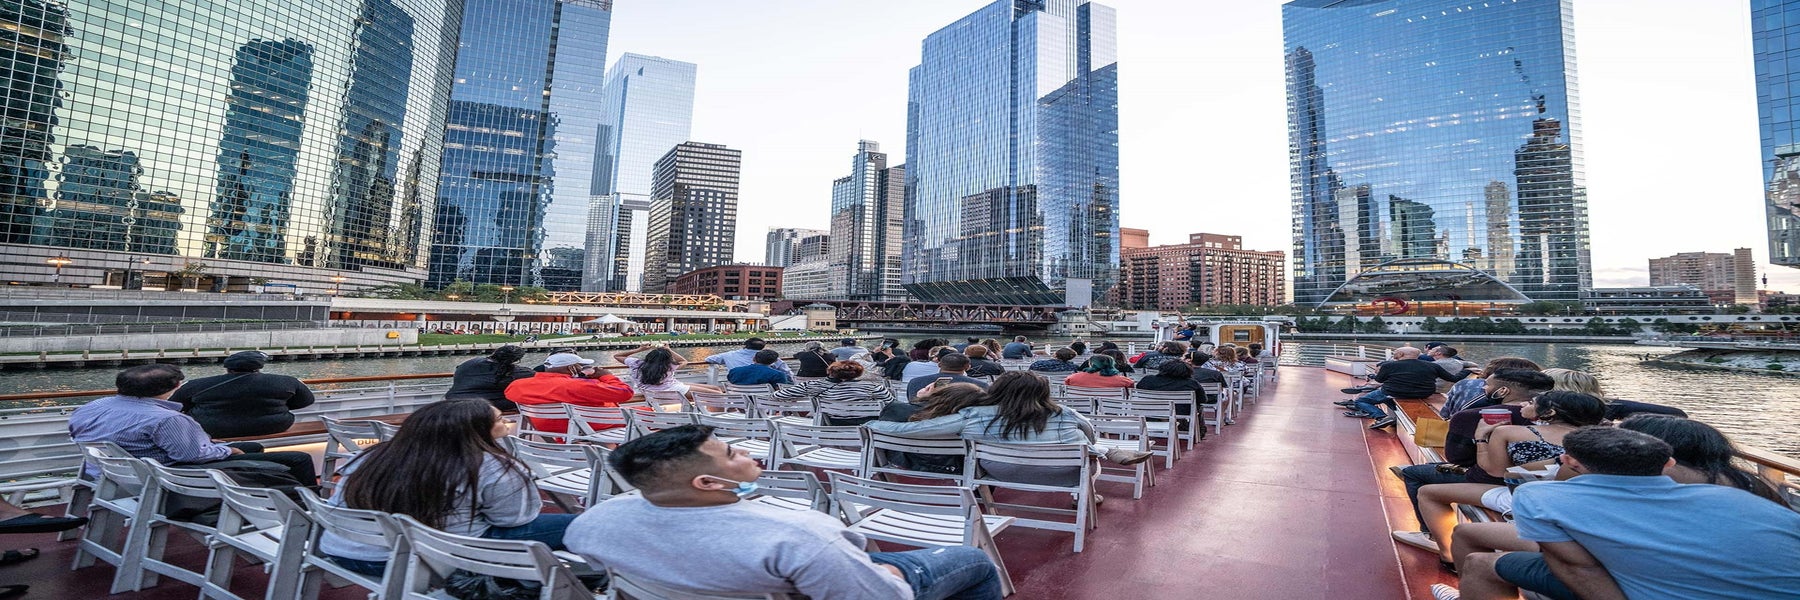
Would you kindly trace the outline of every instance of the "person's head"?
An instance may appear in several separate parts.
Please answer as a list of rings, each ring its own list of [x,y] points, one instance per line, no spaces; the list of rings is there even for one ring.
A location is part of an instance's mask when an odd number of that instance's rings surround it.
[[[803,347],[803,351],[814,352],[822,352],[822,343],[815,341],[808,341]]]
[[[1458,350],[1452,347],[1446,345],[1442,345],[1431,348],[1427,351],[1427,355],[1435,360],[1454,358],[1458,355]]]
[[[1215,348],[1212,354],[1215,360],[1226,363],[1236,362],[1237,357],[1236,348],[1228,346],[1220,346]]]
[[[1156,352],[1163,355],[1176,356],[1181,356],[1185,351],[1185,344],[1174,341],[1165,341],[1158,344],[1156,348]]]
[[[1447,345],[1440,342],[1427,342],[1424,347],[1426,351],[1428,351],[1440,347]]]
[[[1184,358],[1191,366],[1203,366],[1210,358],[1209,356],[1197,349],[1188,352]]]
[[[181,385],[186,377],[177,366],[166,364],[146,364],[127,368],[119,372],[114,379],[117,395],[147,398],[167,398]]]
[[[1651,435],[1669,444],[1672,449],[1672,457],[1678,466],[1694,471],[1705,482],[1739,488],[1777,502],[1783,502],[1774,489],[1757,477],[1737,468],[1733,462],[1736,455],[1735,447],[1726,436],[1711,426],[1699,421],[1670,415],[1652,414],[1636,414],[1618,423],[1617,427]]]
[[[966,355],[952,351],[942,355],[937,360],[938,366],[940,371],[946,373],[962,373],[967,371],[970,365],[969,359]]]
[[[988,358],[989,351],[986,347],[978,344],[973,344],[964,349],[963,354],[971,360],[984,360]]]
[[[1596,377],[1584,372],[1560,368],[1552,368],[1541,371],[1553,380],[1555,390],[1577,392],[1603,398],[1605,397],[1599,382]]]
[[[911,361],[907,356],[897,354],[892,358],[882,364],[882,375],[885,379],[896,380],[901,380],[906,367]]]
[[[1069,349],[1077,355],[1084,354],[1087,350],[1087,344],[1084,342],[1078,340],[1073,342],[1069,345]]]
[[[858,342],[855,338],[845,338],[840,341],[840,346],[847,347],[853,347],[857,346]]]
[[[1244,360],[1250,357],[1250,353],[1248,349],[1243,347],[1239,347],[1235,349],[1236,359],[1240,361]]]
[[[1565,454],[1559,459],[1564,469],[1570,469],[1579,474],[1638,476],[1660,476],[1668,466],[1675,464],[1669,444],[1651,435],[1627,429],[1595,426],[1583,428],[1569,433],[1562,439]]]
[[[444,400],[426,405],[411,413],[391,439],[365,450],[353,475],[348,478],[343,491],[347,507],[403,514],[440,528],[451,514],[471,509],[462,490],[479,489],[483,464],[491,457],[527,480],[530,474],[495,441],[507,434],[507,424],[493,405],[482,399]]]
[[[1128,364],[1125,356],[1122,350],[1116,348],[1099,351],[1097,355],[1107,356],[1113,359],[1115,366]]]
[[[519,346],[509,344],[496,349],[489,354],[488,359],[499,364],[509,366],[513,365],[519,362],[526,354],[525,350]]]
[[[1421,354],[1420,349],[1408,346],[1403,346],[1393,349],[1392,355],[1395,360],[1417,359]]]
[[[656,385],[664,383],[668,378],[672,377],[675,369],[674,354],[671,350],[665,347],[658,347],[647,352],[641,357],[637,375],[638,383],[642,385]]]
[[[1051,399],[1051,388],[1048,380],[1038,375],[1024,371],[1011,371],[1000,376],[988,387],[989,404],[997,407],[998,418],[989,424],[989,433],[998,426],[1000,438],[1019,439],[1035,433],[1042,433],[1047,427],[1048,419],[1061,409]]]
[[[1187,379],[1192,377],[1193,373],[1193,368],[1185,362],[1181,361],[1166,361],[1157,366],[1157,374],[1164,377],[1180,379]]]
[[[1520,357],[1499,357],[1489,360],[1483,367],[1483,377],[1490,376],[1500,370],[1505,369],[1523,369],[1542,372],[1543,368],[1533,361]]]
[[[979,337],[967,337],[966,339],[967,343],[972,345],[975,344],[979,344]]]
[[[735,491],[742,484],[754,482],[763,472],[756,460],[745,451],[728,445],[713,437],[713,427],[701,425],[683,425],[649,434],[621,445],[610,454],[608,461],[615,471],[653,504],[668,506],[703,506],[729,504],[738,500]]]
[[[1075,350],[1068,348],[1058,348],[1053,354],[1054,358],[1061,361],[1072,361],[1078,354]]]
[[[1120,348],[1115,342],[1109,341],[1104,341],[1099,345],[1097,352],[1100,352],[1108,350],[1119,350]]]
[[[744,343],[744,348],[749,350],[758,351],[763,350],[767,345],[766,340],[757,337],[753,337],[747,339]]]
[[[752,359],[755,364],[764,365],[772,365],[781,359],[780,353],[774,350],[765,349],[760,351],[753,355]],[[817,347],[816,341],[813,347]]]
[[[836,361],[827,365],[826,372],[828,378],[844,381],[854,380],[860,378],[866,370],[861,364],[854,361]]]
[[[927,338],[914,343],[912,347],[915,349],[929,350],[938,345],[936,339],[932,338]]]
[[[1103,354],[1097,354],[1089,358],[1083,371],[1109,377],[1119,375],[1120,371],[1117,368],[1115,360],[1110,356]]]
[[[1252,343],[1247,346],[1249,350],[1253,355],[1260,356],[1264,346],[1260,343]]]
[[[1497,402],[1508,403],[1523,402],[1554,387],[1554,380],[1542,372],[1526,369],[1500,369],[1489,374],[1484,384],[1484,393]]]
[[[548,357],[544,364],[545,372],[552,373],[572,374],[581,370],[590,365],[594,364],[595,360],[583,358],[572,352],[554,354]]]
[[[986,338],[979,343],[990,350],[990,354],[998,355],[1002,352],[1002,347],[999,341],[993,338]]]
[[[1604,402],[1595,396],[1574,392],[1553,390],[1538,394],[1533,401],[1522,409],[1521,416],[1527,419],[1551,423],[1558,423],[1574,427],[1582,427],[1600,424],[1604,420],[1606,408]]]
[[[987,393],[976,385],[967,383],[951,383],[933,391],[922,399],[924,406],[910,417],[909,421],[919,421],[953,414],[964,408],[988,404],[990,399]]]
[[[1014,337],[1013,341],[1017,343],[1025,343],[1029,340],[1026,336],[1020,335]]]
[[[234,373],[248,373],[260,371],[272,357],[263,352],[254,350],[235,353],[223,359],[221,364],[228,371]]]

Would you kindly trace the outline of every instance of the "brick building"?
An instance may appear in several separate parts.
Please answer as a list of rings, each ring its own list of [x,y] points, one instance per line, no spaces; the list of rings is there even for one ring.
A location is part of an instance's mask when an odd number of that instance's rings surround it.
[[[695,270],[678,276],[668,289],[668,293],[682,295],[714,294],[729,300],[775,300],[781,298],[783,268],[770,266],[737,264],[711,267]]]
[[[1135,310],[1176,310],[1197,305],[1280,305],[1286,303],[1285,252],[1243,250],[1240,236],[1199,233],[1190,235],[1188,244],[1149,246],[1122,243],[1120,280],[1114,291],[1115,304],[1121,308]]]
[[[1685,252],[1665,257],[1648,259],[1650,286],[1668,286],[1691,285],[1704,291],[1714,305],[1741,304],[1756,304],[1759,299],[1756,293],[1755,263],[1750,248],[1740,248],[1731,253]]]

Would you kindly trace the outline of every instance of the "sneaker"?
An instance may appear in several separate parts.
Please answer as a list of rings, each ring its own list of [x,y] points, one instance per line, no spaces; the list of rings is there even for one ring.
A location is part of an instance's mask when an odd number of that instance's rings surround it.
[[[1375,430],[1397,426],[1397,421],[1394,416],[1390,415],[1378,418],[1375,422],[1368,426],[1368,429]]]
[[[1339,391],[1346,394],[1358,394],[1358,395],[1380,388],[1360,387],[1352,387],[1348,388],[1343,388]]]
[[[1397,465],[1391,465],[1387,468],[1395,477],[1403,480],[1405,479],[1403,472],[1404,467]]]
[[[1431,590],[1434,600],[1461,600],[1461,595],[1457,588],[1444,584],[1439,583],[1431,586]]]
[[[1364,412],[1358,411],[1346,411],[1342,413],[1344,417],[1361,418],[1375,418],[1374,416]]]
[[[1334,405],[1345,407],[1352,407],[1356,404],[1355,400],[1344,400],[1342,401],[1333,402]]]
[[[1429,533],[1421,531],[1394,531],[1390,534],[1394,540],[1403,544],[1435,553],[1440,551],[1439,547]]]
[[[1099,505],[1104,503],[1105,498],[1102,494],[1094,493],[1093,498],[1094,504]]]
[[[1106,450],[1105,459],[1110,462],[1125,466],[1131,466],[1144,462],[1154,456],[1153,452],[1131,450],[1120,448],[1114,448]]]

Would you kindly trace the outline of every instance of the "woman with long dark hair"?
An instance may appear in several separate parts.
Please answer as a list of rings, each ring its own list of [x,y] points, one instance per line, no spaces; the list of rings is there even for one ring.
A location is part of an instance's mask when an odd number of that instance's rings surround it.
[[[499,411],[486,401],[470,398],[429,404],[410,415],[392,439],[369,448],[346,465],[336,494],[328,501],[334,505],[406,515],[436,529],[461,535],[500,539],[540,541],[557,550],[563,549],[562,535],[575,514],[540,514],[541,499],[527,467],[515,459],[496,441],[508,432]],[[391,549],[361,544],[325,532],[320,549],[346,568],[375,576],[382,575]]]
[[[1725,435],[1706,423],[1676,416],[1655,414],[1637,414],[1629,417],[1619,423],[1617,427],[1642,432],[1663,440],[1672,447],[1676,465],[1663,472],[1679,483],[1702,483],[1728,486],[1744,490],[1786,506],[1786,503],[1768,482],[1757,476],[1736,467],[1733,463],[1736,453],[1735,447]]]
[[[534,373],[531,369],[517,365],[526,355],[524,348],[509,344],[496,349],[488,356],[471,359],[458,365],[455,369],[451,388],[445,394],[446,399],[478,398],[489,402],[504,411],[517,409],[517,404],[505,398],[504,391],[513,380],[531,378]]]
[[[632,350],[615,353],[614,358],[621,361],[629,370],[631,386],[639,393],[646,394],[653,392],[674,392],[685,396],[691,390],[713,393],[723,393],[723,389],[712,385],[681,382],[675,376],[676,371],[688,361],[667,347],[646,344]],[[632,356],[641,352],[645,352],[642,358]]]
[[[913,361],[907,356],[895,355],[879,365],[882,378],[887,380],[900,381],[904,380],[904,375],[907,365]]]

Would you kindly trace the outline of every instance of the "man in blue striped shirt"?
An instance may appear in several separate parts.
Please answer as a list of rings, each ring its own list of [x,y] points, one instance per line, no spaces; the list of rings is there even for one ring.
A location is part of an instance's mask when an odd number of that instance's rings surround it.
[[[167,400],[183,382],[184,376],[179,368],[164,363],[130,367],[120,372],[115,379],[117,395],[97,399],[75,410],[69,420],[70,435],[77,442],[112,442],[135,457],[153,459],[168,466],[219,468],[227,466],[259,466],[283,469],[305,485],[316,485],[317,479],[311,456],[303,452],[264,452],[260,444],[245,442],[226,444],[214,442],[193,418],[180,412],[180,405]]]

